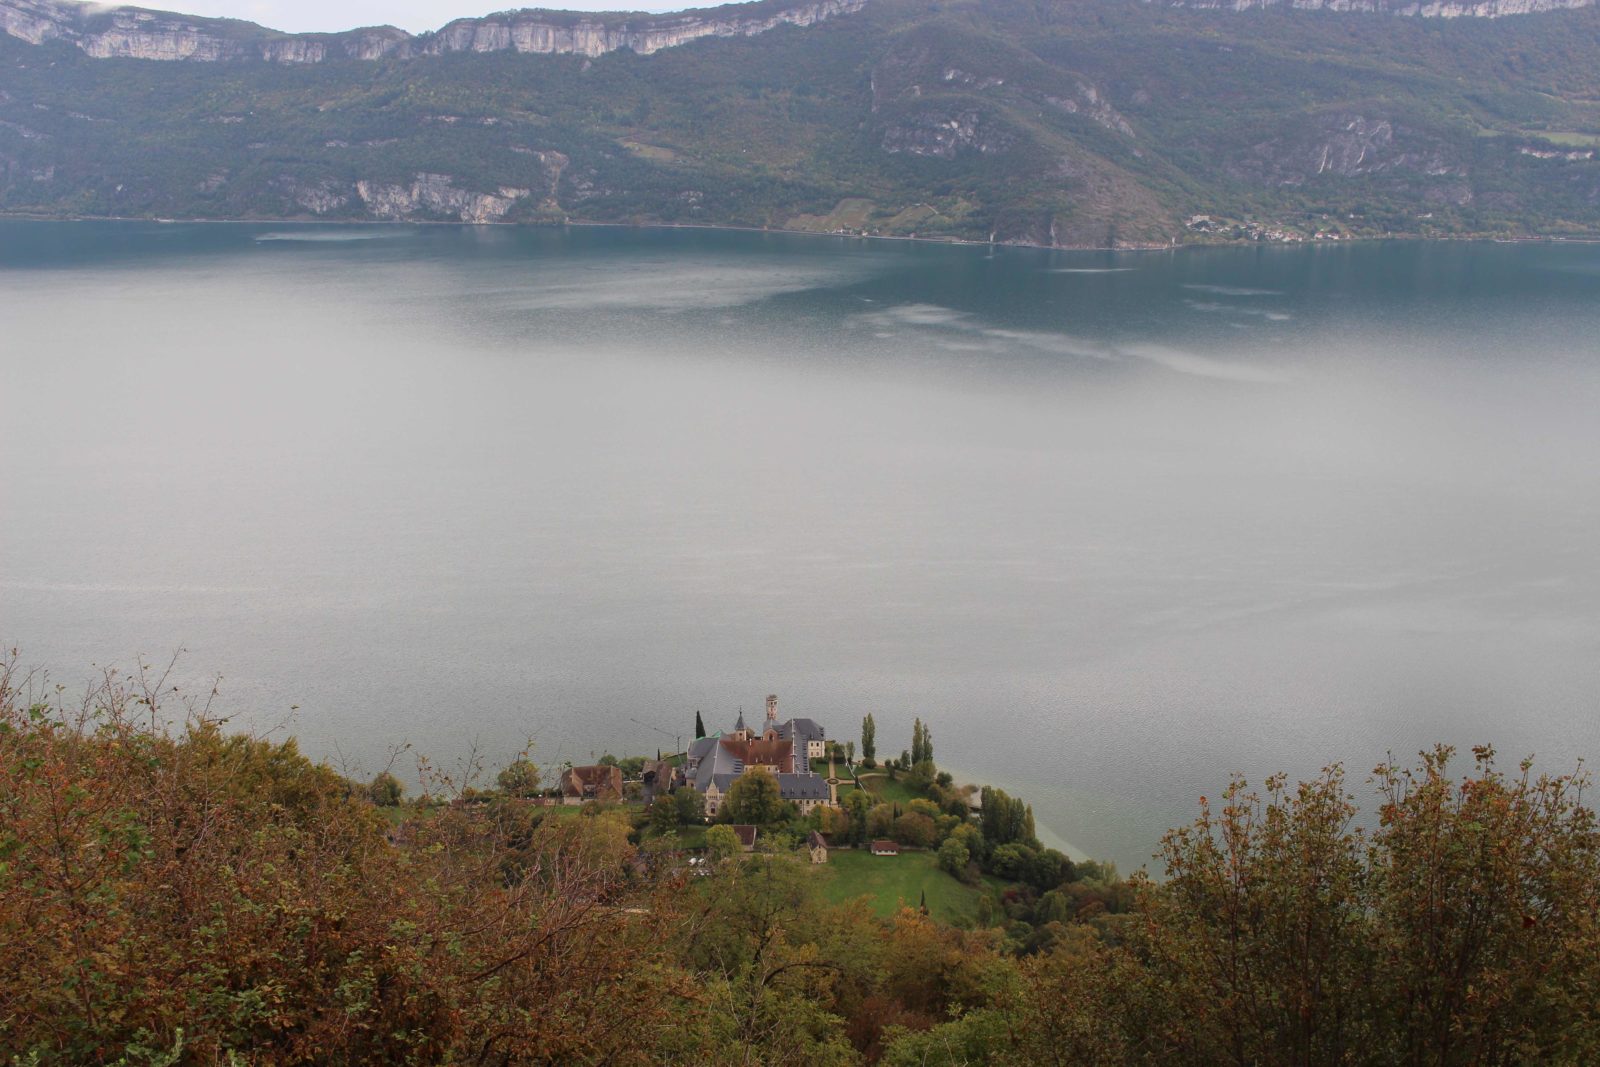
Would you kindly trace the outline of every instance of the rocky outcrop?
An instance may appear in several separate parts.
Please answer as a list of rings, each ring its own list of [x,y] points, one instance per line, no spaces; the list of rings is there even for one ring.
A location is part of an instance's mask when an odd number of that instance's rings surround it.
[[[953,160],[959,152],[974,151],[983,154],[997,154],[1011,147],[1014,139],[1005,131],[997,128],[975,108],[961,108],[950,110],[932,106],[915,111],[903,118],[886,124],[882,141],[883,150],[892,154],[899,153]]]
[[[531,196],[530,189],[503,187],[492,193],[474,192],[456,187],[450,174],[417,173],[410,185],[386,184],[362,180],[355,183],[355,191],[370,217],[381,219],[452,218],[467,223],[501,222],[519,201]]]
[[[1299,128],[1257,143],[1226,167],[1231,176],[1261,185],[1298,186],[1323,176],[1350,178],[1402,173],[1423,179],[1445,180],[1448,185],[1465,174],[1465,165],[1451,145],[1437,137],[1398,125],[1386,116],[1338,111],[1315,116]]]
[[[339,184],[327,181],[312,183],[301,182],[287,175],[274,180],[272,184],[281,189],[295,205],[315,215],[326,215],[340,210],[350,202],[350,189]]]
[[[742,5],[673,15],[623,17],[552,15],[546,12],[526,11],[453,21],[428,38],[417,41],[414,49],[422,53],[515,51],[596,56],[626,48],[643,56],[705,37],[753,36],[783,25],[808,26],[832,17],[861,10],[866,0],[815,0],[759,13],[749,10],[767,5]]]
[[[1594,160],[1597,154],[1595,149],[1562,149],[1533,146],[1523,146],[1518,149],[1520,155],[1546,160],[1583,161]]]
[[[1301,10],[1388,14],[1400,16],[1435,18],[1495,18],[1513,15],[1532,14],[1591,6],[1596,0],[1425,0],[1421,3],[1416,0],[1146,0],[1171,6],[1213,10],[1244,11],[1256,9],[1286,7]]]
[[[1109,102],[1096,86],[1080,78],[1076,85],[1076,93],[1070,97],[1045,95],[1044,100],[1052,106],[1071,114],[1082,114],[1103,127],[1131,137],[1135,132],[1127,121]]]
[[[337,34],[281,34],[250,24],[124,7],[108,8],[59,0],[0,0],[0,30],[34,44],[66,39],[91,57],[208,62],[251,60],[290,64],[320,63],[332,59],[374,60],[386,57],[407,58],[448,53],[507,51],[595,56],[625,48],[644,55],[706,37],[752,36],[783,25],[805,26],[860,9],[867,0],[809,0],[785,5],[763,2],[665,15],[606,16],[529,10],[456,20],[434,33],[414,36],[392,27],[365,28]]]

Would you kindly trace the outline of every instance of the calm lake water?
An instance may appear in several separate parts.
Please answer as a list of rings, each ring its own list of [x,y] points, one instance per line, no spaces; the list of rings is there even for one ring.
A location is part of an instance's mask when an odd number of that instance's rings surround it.
[[[672,746],[661,734],[758,710],[767,692],[845,737],[873,710],[883,754],[907,747],[913,714],[930,721],[939,761],[1023,793],[1045,826],[1078,849],[1134,867],[1231,772],[1307,774],[1342,759],[1358,782],[1386,753],[1492,741],[1508,763],[1530,752],[1555,771],[1600,750],[1600,246],[1412,244],[1088,254],[682,231],[0,223],[0,638],[69,684],[101,665],[185,650],[185,681],[223,674],[223,709],[260,728],[285,724],[309,751],[372,769],[403,741],[447,764],[474,742],[499,760],[533,737],[541,761]]]

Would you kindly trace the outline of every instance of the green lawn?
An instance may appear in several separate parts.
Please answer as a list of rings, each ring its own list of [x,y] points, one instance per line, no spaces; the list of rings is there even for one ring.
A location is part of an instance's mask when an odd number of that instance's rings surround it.
[[[870,793],[883,800],[905,803],[922,796],[915,791],[901,778],[890,780],[885,773],[884,774],[864,775],[859,779],[861,783]]]
[[[873,911],[880,916],[890,916],[903,906],[917,907],[924,891],[932,917],[948,923],[970,923],[975,919],[980,889],[963,884],[937,867],[935,854],[931,852],[904,852],[894,857],[875,857],[866,849],[830,850],[828,863],[813,868],[822,882],[823,897],[836,904],[864,896],[869,897]]]

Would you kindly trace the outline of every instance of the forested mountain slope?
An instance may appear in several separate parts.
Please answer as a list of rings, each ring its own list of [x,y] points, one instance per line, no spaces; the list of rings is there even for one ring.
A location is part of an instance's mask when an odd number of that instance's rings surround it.
[[[1378,10],[1311,10],[1253,3],[1156,5],[1130,0],[781,0],[666,16],[518,12],[459,22],[418,38],[389,27],[329,35],[286,35],[241,22],[66,5],[52,0],[0,0],[0,209],[13,214],[143,217],[668,222],[778,227],[1087,246],[1150,244],[1238,236],[1288,240],[1320,234],[1600,234],[1600,10],[1559,0],[1356,4]]]

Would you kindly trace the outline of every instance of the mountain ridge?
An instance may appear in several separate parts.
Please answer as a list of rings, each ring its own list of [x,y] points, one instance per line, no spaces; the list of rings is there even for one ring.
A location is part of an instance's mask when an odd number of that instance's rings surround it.
[[[539,54],[577,54],[592,57],[625,48],[643,56],[708,36],[748,36],[783,25],[803,26],[860,10],[867,0],[774,0],[661,14],[629,12],[593,13],[538,9],[523,9],[453,20],[435,31],[415,35],[391,26],[361,27],[330,33],[285,33],[240,20],[207,18],[129,6],[106,7],[65,0],[0,0],[0,30],[34,45],[63,39],[93,58],[129,58],[166,61],[222,62],[254,59],[294,64],[346,59],[371,62],[384,58],[404,59],[458,52],[512,51]]]
[[[341,59],[367,61],[469,52],[511,51],[539,54],[577,54],[594,57],[624,48],[644,56],[709,36],[750,36],[784,25],[805,26],[863,9],[868,0],[764,0],[656,14],[637,12],[583,12],[536,8],[518,9],[452,20],[436,30],[416,35],[389,25],[359,27],[328,33],[289,33],[242,20],[203,17],[126,5],[106,5],[67,0],[0,0],[0,31],[31,44],[67,39],[90,57],[211,62],[257,59],[280,63],[316,63]],[[1588,7],[1597,0],[1141,0],[1152,5],[1239,13],[1276,8],[1345,13],[1374,13],[1425,18],[1498,18]]]
[[[247,23],[194,20],[199,30],[234,42],[233,61],[159,62],[86,52],[81,32],[104,32],[133,9],[88,14],[79,35],[0,36],[0,213],[52,217],[377,220],[534,223],[570,221],[714,225],[1081,247],[1144,247],[1231,240],[1289,241],[1374,236],[1596,236],[1600,221],[1600,7],[1515,16],[1442,18],[1276,6],[1239,12],[1128,0],[872,0],[799,26],[800,6],[770,1],[694,14],[697,37],[642,53],[627,44],[589,55],[607,40],[555,52],[520,51],[509,28],[524,12],[471,20],[455,33],[402,37],[421,43],[360,59],[339,47],[361,35],[279,35]],[[682,31],[684,15],[621,16],[534,12],[540,23],[569,29],[596,20],[611,32]],[[318,40],[323,61],[272,60],[262,43]],[[56,0],[0,0],[14,11]]]

